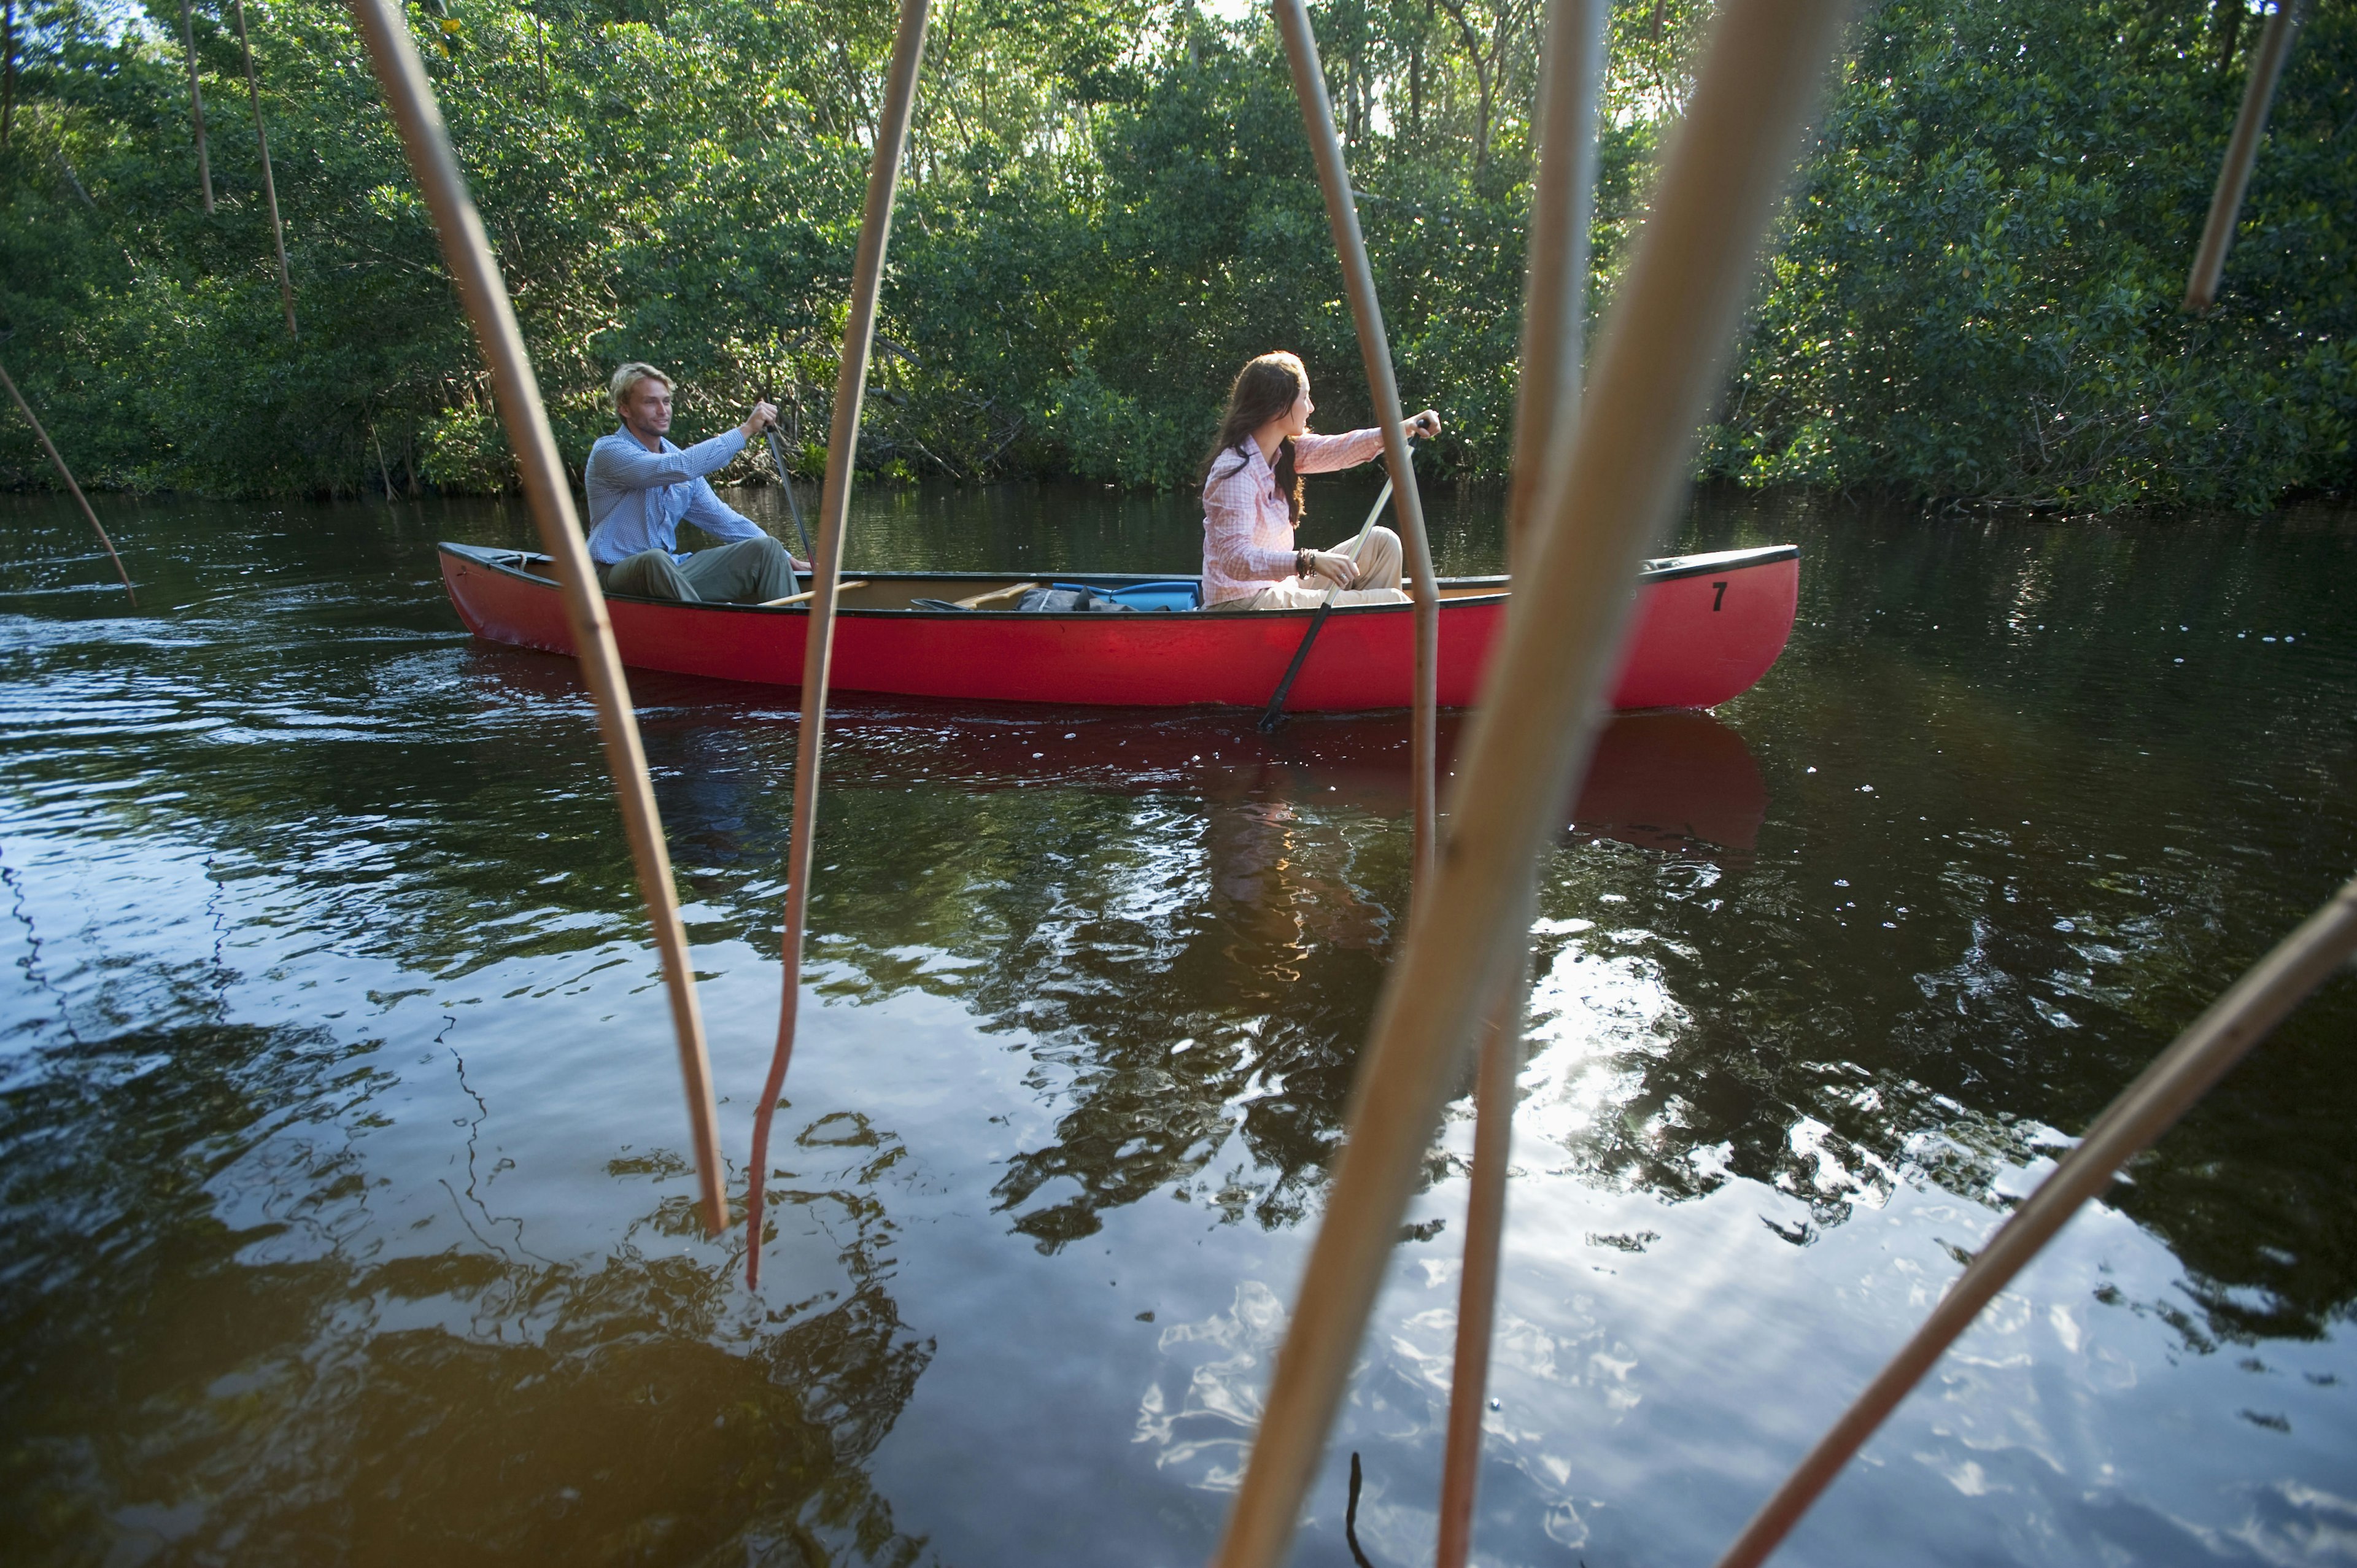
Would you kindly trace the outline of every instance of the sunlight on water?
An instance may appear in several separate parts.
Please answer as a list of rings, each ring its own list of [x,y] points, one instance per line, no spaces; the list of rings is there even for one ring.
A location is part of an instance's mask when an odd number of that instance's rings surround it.
[[[1649,935],[1641,929],[1598,933],[1592,920],[1572,919],[1540,920],[1534,929],[1540,956],[1531,994],[1525,1045],[1531,1059],[1521,1079],[1523,1097],[1517,1125],[1559,1143],[1569,1143],[1589,1133],[1628,1099],[1637,1075],[1620,1069],[1629,1055],[1655,1057],[1688,1021],[1642,950]]]

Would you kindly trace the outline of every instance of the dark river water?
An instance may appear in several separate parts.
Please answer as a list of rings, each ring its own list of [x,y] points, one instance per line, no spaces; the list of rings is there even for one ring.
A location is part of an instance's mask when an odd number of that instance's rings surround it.
[[[1244,717],[847,703],[832,732],[804,1023],[770,1178],[776,1230],[758,1295],[741,1283],[743,1234],[700,1235],[673,1046],[589,711],[568,662],[471,641],[439,590],[434,541],[523,542],[522,515],[486,503],[265,509],[161,501],[105,508],[142,594],[134,614],[70,510],[12,499],[0,596],[0,1550],[9,1563],[1193,1564],[1208,1557],[1233,1488],[1323,1194],[1348,1083],[1405,903],[1404,718],[1302,721],[1264,741]],[[1717,497],[1687,519],[1684,543],[1799,542],[1803,607],[1791,649],[1758,689],[1716,712],[1620,721],[1545,866],[1477,1551],[1484,1564],[1706,1564],[2064,1144],[2222,987],[2357,868],[2357,516],[2056,525]],[[1830,1565],[2357,1562],[2357,986],[2337,978],[2007,1293],[1812,1514],[1781,1560]],[[795,693],[646,677],[633,682],[703,977],[735,1197],[773,1026]],[[1378,1565],[1430,1562],[1470,1124],[1453,1106],[1305,1520],[1297,1562],[1341,1565],[1348,1456],[1366,1469],[1358,1533]],[[853,566],[1184,570],[1200,537],[1182,504],[1086,489],[874,491],[855,514]],[[1439,494],[1432,516],[1446,568],[1495,569],[1495,496]],[[1312,501],[1340,535],[1360,493],[1335,483]]]

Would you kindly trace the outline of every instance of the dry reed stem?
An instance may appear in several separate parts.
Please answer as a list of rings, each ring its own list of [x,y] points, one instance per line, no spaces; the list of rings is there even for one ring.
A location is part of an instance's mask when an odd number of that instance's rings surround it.
[[[0,368],[0,383],[4,383],[10,396],[31,427],[37,438],[67,486],[78,505],[104,546],[135,607],[136,604],[135,593],[113,544],[98,520],[92,508],[61,456],[29,404],[4,368]]]
[[[1524,555],[1532,521],[1554,505],[1567,479],[1570,450],[1576,434],[1585,346],[1585,306],[1596,162],[1596,124],[1609,15],[1604,0],[1556,0],[1549,8],[1538,112],[1539,156],[1533,206],[1513,467],[1508,500],[1509,566]],[[1470,1181],[1440,1496],[1437,1568],[1461,1568],[1469,1558],[1499,1273],[1517,1075],[1522,1058],[1521,1018],[1530,982],[1526,964],[1487,1012],[1476,1098],[1475,1158]]]
[[[1272,1568],[1282,1560],[1321,1453],[1452,1076],[1483,1008],[1526,957],[1521,891],[1554,831],[1560,804],[1587,760],[1607,682],[1622,650],[1637,570],[1672,519],[1768,224],[1846,8],[1842,0],[1730,0],[1720,9],[1689,113],[1676,134],[1636,257],[1602,339],[1563,499],[1534,531],[1535,561],[1509,623],[1464,755],[1450,836],[1429,891],[1414,901],[1408,936],[1386,983],[1354,1094],[1349,1131],[1244,1478],[1216,1561],[1223,1568]]]
[[[1475,1130],[1444,1455],[1436,1568],[1463,1568],[1469,1557],[1501,1252],[1515,1101],[1523,1054],[1523,1016],[1531,976],[1527,961],[1494,1000],[1483,1017],[1475,1098]],[[1523,927],[1527,931],[1534,898],[1526,901]]]
[[[2214,304],[2252,170],[2264,135],[2273,96],[2302,17],[2304,0],[2277,0],[2254,56],[2243,100],[2229,143],[2182,305],[2183,311],[2199,315]]]
[[[760,1223],[771,1125],[791,1058],[798,1019],[800,978],[814,844],[836,596],[864,394],[873,347],[875,318],[903,148],[911,116],[929,16],[929,0],[903,0],[867,186],[834,407],[827,465],[814,541],[813,588],[805,642],[782,950],[782,989],[777,1041],[756,1120],[748,1192],[748,1285],[758,1286],[762,1243]]]
[[[1415,484],[1397,381],[1388,348],[1380,306],[1311,27],[1302,0],[1273,0],[1347,287],[1375,419],[1383,430],[1386,463],[1409,553],[1415,628],[1411,737],[1414,887],[1419,892],[1429,883],[1437,849],[1437,694],[1439,597],[1419,493]]]
[[[1564,483],[1575,433],[1585,350],[1585,315],[1589,270],[1589,236],[1597,165],[1597,124],[1609,11],[1605,0],[1555,0],[1549,9],[1538,106],[1538,166],[1534,183],[1520,375],[1507,510],[1509,570],[1526,552],[1529,529]]]
[[[351,5],[479,344],[492,374],[494,394],[544,550],[554,563],[570,635],[598,715],[599,730],[640,885],[660,954],[686,1092],[705,1221],[716,1235],[728,1224],[715,1101],[701,1016],[668,854],[618,649],[575,510],[572,494],[501,275],[456,159],[424,68],[396,0],[351,0]]]
[[[2126,1160],[2162,1134],[2357,950],[2357,881],[2352,881],[2213,1003],[2104,1112],[2080,1142],[1981,1249],[1916,1333],[1857,1398],[1719,1559],[1718,1568],[1753,1568],[1772,1552],[1850,1459],[1973,1320],[2086,1202],[2106,1188]]]
[[[183,41],[191,102],[191,111],[203,211],[209,216],[215,211],[215,200],[210,171],[206,130],[199,86],[198,59],[194,49],[192,20],[189,0],[182,0]]]

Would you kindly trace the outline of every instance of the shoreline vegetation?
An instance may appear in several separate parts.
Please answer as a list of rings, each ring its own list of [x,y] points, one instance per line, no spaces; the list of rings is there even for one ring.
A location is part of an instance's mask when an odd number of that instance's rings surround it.
[[[2357,478],[2357,0],[2315,0],[2278,92],[2216,309],[2195,319],[2177,308],[2262,17],[2239,0],[1888,0],[1861,9],[1696,465],[1702,480],[1868,491],[1930,504],[2091,513],[2197,508],[2261,511],[2295,494],[2347,492]],[[248,23],[302,338],[288,334],[233,5],[197,0],[189,13],[215,210],[204,210],[178,5],[98,9],[79,0],[8,0],[0,104],[0,353],[89,487],[235,497],[500,492],[513,478],[484,375],[345,8],[328,0],[253,3]],[[876,479],[1078,479],[1150,489],[1189,485],[1234,366],[1276,344],[1310,360],[1331,429],[1364,421],[1366,396],[1308,149],[1271,27],[1157,0],[940,0],[897,218],[860,463]],[[888,0],[420,0],[408,11],[504,272],[568,463],[609,425],[601,393],[613,362],[646,358],[680,376],[683,429],[718,430],[758,393],[787,406],[798,472],[817,475],[866,152],[894,17]],[[1535,63],[1544,11],[1536,0],[1329,0],[1313,8],[1405,390],[1451,416],[1425,466],[1433,478],[1500,478],[1510,447]],[[1594,306],[1609,304],[1709,8],[1695,0],[1617,3],[1598,183]],[[11,414],[0,426],[0,488],[53,483],[31,432]],[[767,456],[748,454],[723,481],[766,475]]]

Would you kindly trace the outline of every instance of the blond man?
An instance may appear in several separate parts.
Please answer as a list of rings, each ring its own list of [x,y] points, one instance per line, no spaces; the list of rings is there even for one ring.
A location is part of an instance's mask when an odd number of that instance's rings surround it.
[[[667,374],[646,363],[630,362],[617,370],[610,387],[620,426],[594,444],[585,475],[590,524],[588,548],[601,585],[608,593],[691,602],[762,602],[793,594],[792,571],[808,568],[772,537],[719,499],[705,476],[726,467],[759,432],[775,423],[775,406],[759,401],[740,426],[683,450],[666,437],[673,420],[673,383]],[[683,521],[725,542],[691,553],[677,550],[677,529]]]

